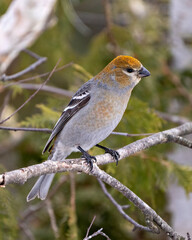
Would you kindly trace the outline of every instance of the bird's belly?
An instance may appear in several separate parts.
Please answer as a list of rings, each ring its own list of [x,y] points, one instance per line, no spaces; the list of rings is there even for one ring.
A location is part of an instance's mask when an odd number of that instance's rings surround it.
[[[74,152],[76,150],[77,146],[81,146],[84,150],[89,150],[89,149],[103,140],[113,131],[120,121],[127,105],[127,101],[123,103],[122,101],[111,102],[108,99],[106,102],[102,100],[102,102],[99,102],[90,109],[86,107],[78,112],[80,113],[72,117],[71,121],[69,121],[61,132],[59,138],[63,145],[67,147],[72,147]]]
[[[77,148],[77,146],[81,146],[84,150],[88,150],[106,138],[112,132],[119,122],[120,121],[116,119],[115,121],[111,122],[111,124],[104,125],[99,127],[100,128],[96,127],[99,125],[93,123],[91,127],[87,127],[87,124],[82,125],[80,124],[76,124],[71,128],[66,128],[66,129],[62,131],[60,140],[65,147],[72,147]],[[75,150],[76,149],[72,150],[75,151]]]

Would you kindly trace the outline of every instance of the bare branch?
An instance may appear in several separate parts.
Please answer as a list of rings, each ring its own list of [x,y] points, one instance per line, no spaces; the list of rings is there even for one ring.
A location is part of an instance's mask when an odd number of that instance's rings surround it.
[[[10,75],[2,74],[4,75],[0,76],[0,81],[8,81],[13,80],[20,77],[25,74],[29,72],[34,70],[35,69],[40,65],[46,61],[47,59],[46,57],[42,57],[34,53],[29,50],[25,49],[26,50],[22,50],[24,51],[36,59],[37,59],[37,61],[29,66],[23,70],[14,74]]]
[[[129,189],[117,180],[102,170],[96,165],[94,165],[93,171],[89,172],[89,176],[90,175],[94,176],[106,183],[112,187],[116,189],[124,195],[130,201],[138,208],[140,209],[142,213],[146,216],[150,216],[151,217],[151,221],[155,224],[167,234],[171,239],[178,240],[184,239],[184,238],[178,235],[162,218],[151,208],[136,195]]]
[[[41,91],[43,91],[59,95],[68,97],[72,97],[73,96],[73,92],[68,90],[63,89],[51,86],[48,86],[46,85],[42,87]],[[19,84],[20,87],[26,89],[31,90],[35,90],[39,88],[40,86],[40,84],[33,84],[29,83],[27,84],[25,83],[21,84],[23,83]]]
[[[138,197],[129,189],[114,178],[109,175],[103,171],[99,169],[95,162],[93,165],[93,169],[90,173],[90,167],[81,159],[67,159],[59,162],[48,160],[43,163],[12,171],[4,173],[0,175],[0,185],[5,186],[11,183],[24,183],[30,178],[48,173],[65,172],[83,172],[90,175],[94,176],[116,189],[120,192],[127,198],[137,207],[141,210],[143,214],[147,217],[149,225],[151,226],[154,232],[154,226],[157,225],[161,229],[172,239],[185,239],[181,237],[152,209]],[[169,135],[179,136],[186,135],[192,132],[192,122],[188,122],[178,127],[170,129],[136,141],[118,150],[118,152],[120,155],[120,159],[127,157],[147,148],[154,146],[154,145],[166,143],[170,141]],[[111,155],[107,154],[97,156],[97,165],[106,164],[114,161]]]
[[[47,212],[48,212],[50,219],[51,225],[55,238],[58,239],[59,237],[59,231],[58,227],[56,223],[56,220],[54,212],[52,207],[51,202],[48,198],[45,203],[46,203]]]
[[[91,239],[96,236],[101,235],[105,237],[106,237],[107,240],[111,240],[110,239],[106,234],[102,232],[103,228],[100,229],[91,235],[89,237],[89,233],[92,226],[96,218],[96,216],[94,216],[89,227],[87,231],[86,236],[83,240],[87,240]]]
[[[171,135],[167,135],[168,138],[170,142],[174,142],[183,146],[190,148],[192,148],[192,142],[189,140],[185,138],[178,136]]]
[[[123,206],[119,205],[116,201],[107,190],[104,183],[99,179],[98,180],[100,185],[104,193],[109,199],[117,209],[124,218],[132,224],[134,225],[134,229],[139,229],[144,230],[150,232],[151,232],[153,231],[149,228],[141,225],[134,220],[130,217],[124,212],[123,208],[125,208],[125,206]],[[158,232],[159,234],[159,229]],[[127,206],[126,207],[127,209]]]
[[[55,162],[49,160],[43,163],[16,170],[8,172],[0,175],[0,185],[7,185],[11,183],[25,183],[29,178],[42,175],[48,173],[57,172],[76,171],[85,171],[85,169],[83,170],[80,168],[86,168],[87,170],[87,166],[83,163],[82,159],[68,159],[62,162]],[[180,136],[185,135],[192,133],[192,122],[188,122],[178,127],[167,130],[136,141],[122,148],[117,150],[120,155],[120,160],[126,157],[128,157],[143,150],[159,144],[163,144],[169,142],[170,142],[170,135],[176,136]],[[105,154],[103,155],[99,155],[95,158],[97,158],[97,164],[100,165],[106,164],[114,162],[113,157],[109,154]]]
[[[38,78],[42,78],[47,76],[52,72],[47,72],[45,73],[44,73],[34,76],[20,80],[19,81],[10,83],[5,85],[4,88],[5,88],[15,85],[19,85],[21,83],[33,80]],[[55,68],[55,72],[61,71],[62,70],[73,65],[73,62],[71,62],[69,63],[64,65],[56,69]],[[72,94],[71,96],[75,93],[70,93]]]
[[[88,240],[93,238],[94,237],[99,236],[97,235],[101,235],[105,237],[106,237],[107,240],[111,240],[103,231],[102,233],[103,228],[100,229],[91,235],[83,239],[84,240]]]
[[[120,132],[113,132],[110,134],[124,136],[128,137],[132,137],[145,136],[149,136],[155,133],[147,133],[133,134],[126,133]]]
[[[28,47],[32,45],[33,43],[41,34],[46,28],[52,25],[56,22],[52,14],[56,0],[40,0],[42,1],[34,0],[27,0],[29,1],[21,0],[14,0],[10,5],[8,9],[4,15],[0,19],[0,30],[1,28],[0,37],[0,74],[4,73],[11,63],[23,49]]]
[[[29,240],[35,240],[35,238],[32,233],[29,227],[24,223],[20,223],[19,226],[24,233],[27,237]]]
[[[35,96],[41,89],[49,80],[53,74],[56,68],[60,61],[60,59],[56,64],[55,66],[48,77],[40,87],[40,88],[35,91],[24,103],[9,116],[3,120],[1,122],[0,120],[0,124],[4,123],[5,122],[11,118],[13,116],[27,104],[31,99],[35,97]]]
[[[0,126],[0,130],[13,131],[25,131],[36,132],[40,132],[51,133],[52,131],[52,129],[44,128],[34,128],[18,127],[8,127]],[[146,136],[154,134],[152,133],[147,133],[135,134],[131,134],[120,132],[112,132],[111,134],[117,135],[130,137],[141,136]]]
[[[88,226],[87,232],[85,238],[87,238],[89,234],[91,228],[96,218],[96,216],[94,216],[89,227]]]
[[[20,127],[16,128],[18,127],[8,127],[0,126],[0,130],[13,131],[25,131],[36,132],[40,132],[51,133],[52,131],[51,129],[45,128],[28,128],[22,127],[24,128]]]

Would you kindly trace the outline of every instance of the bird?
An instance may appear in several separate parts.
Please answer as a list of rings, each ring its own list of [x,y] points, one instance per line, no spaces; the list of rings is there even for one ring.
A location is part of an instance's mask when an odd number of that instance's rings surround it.
[[[133,57],[125,55],[120,55],[115,58],[100,72],[95,76],[81,86],[79,90],[74,95],[68,105],[64,110],[56,123],[48,140],[43,150],[43,154],[49,149],[49,155],[48,160],[58,161],[62,161],[73,152],[81,152],[83,157],[90,166],[90,171],[92,171],[93,163],[96,159],[94,156],[89,155],[88,150],[95,146],[104,149],[106,153],[111,154],[117,163],[120,156],[118,152],[112,149],[99,145],[99,143],[108,137],[116,127],[123,116],[133,89],[139,82],[141,78],[150,76],[150,72],[142,65],[140,61]],[[46,198],[55,173],[41,175],[27,196],[27,201],[30,201],[37,197],[43,200]]]

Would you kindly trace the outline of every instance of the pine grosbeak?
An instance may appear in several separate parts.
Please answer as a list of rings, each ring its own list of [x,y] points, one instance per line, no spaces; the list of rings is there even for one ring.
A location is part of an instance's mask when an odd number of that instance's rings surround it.
[[[83,153],[83,156],[90,165],[91,170],[92,168],[92,159],[96,158],[89,155],[86,151],[95,146],[102,148],[113,156],[118,163],[119,155],[117,151],[103,147],[97,144],[110,135],[120,121],[125,111],[132,91],[136,84],[140,81],[142,77],[146,77],[150,75],[149,71],[135,58],[128,56],[118,56],[112,61],[97,75],[81,86],[81,87],[75,94],[57,122],[45,146],[43,153],[49,149],[50,154],[49,159],[56,161],[62,161],[73,152],[79,151]],[[44,201],[46,197],[55,173],[40,176],[36,183],[30,192],[27,197],[27,202],[37,197]],[[54,143],[50,148],[50,146],[53,141]]]

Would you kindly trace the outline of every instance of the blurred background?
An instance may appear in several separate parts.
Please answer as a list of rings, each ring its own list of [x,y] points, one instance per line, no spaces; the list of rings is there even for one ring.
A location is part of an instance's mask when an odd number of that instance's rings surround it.
[[[115,0],[111,1],[101,0],[57,0],[50,16],[52,23],[30,44],[29,49],[42,57],[47,57],[47,61],[32,71],[16,79],[5,81],[0,81],[0,120],[5,119],[30,97],[35,90],[35,86],[39,86],[46,78],[38,75],[51,71],[60,58],[59,68],[71,62],[69,66],[54,73],[47,85],[50,89],[41,91],[27,104],[10,119],[0,126],[19,127],[52,128],[60,115],[63,109],[68,104],[70,94],[75,91],[86,81],[101,70],[117,55],[129,55],[138,58],[151,73],[151,77],[142,80],[134,90],[126,112],[116,131],[131,133],[153,133],[177,126],[191,118],[192,93],[192,13],[192,2],[188,0]],[[28,239],[32,240],[67,239],[83,239],[94,216],[96,216],[90,234],[101,228],[112,239],[138,240],[143,239],[167,239],[164,234],[156,235],[141,231],[132,231],[133,226],[124,219],[112,204],[105,196],[95,178],[82,174],[59,174],[55,177],[48,201],[35,200],[27,204],[26,197],[36,179],[32,179],[23,185],[11,185],[4,189],[0,189],[0,239]],[[115,163],[101,167],[127,186],[149,205],[178,232],[185,235],[192,230],[192,201],[191,197],[192,183],[191,150],[170,143],[156,146],[121,161],[116,168]],[[47,159],[47,153],[43,157],[41,153],[48,138],[49,134],[41,132],[16,132],[0,130],[0,172],[16,169],[39,163]],[[10,75],[18,72],[27,67],[35,61],[27,52],[21,52],[7,68],[6,74]],[[103,145],[116,149],[120,148],[142,137],[128,137],[112,135],[104,141]],[[131,205],[126,212],[134,219],[145,226],[145,219],[138,209]],[[127,200],[115,190],[108,188],[113,197],[122,205],[130,204]],[[0,15],[5,14],[12,1],[0,0]],[[89,151],[94,155],[104,153],[96,147]],[[81,154],[74,154],[69,157],[79,157]],[[105,239],[101,235],[94,239]]]

